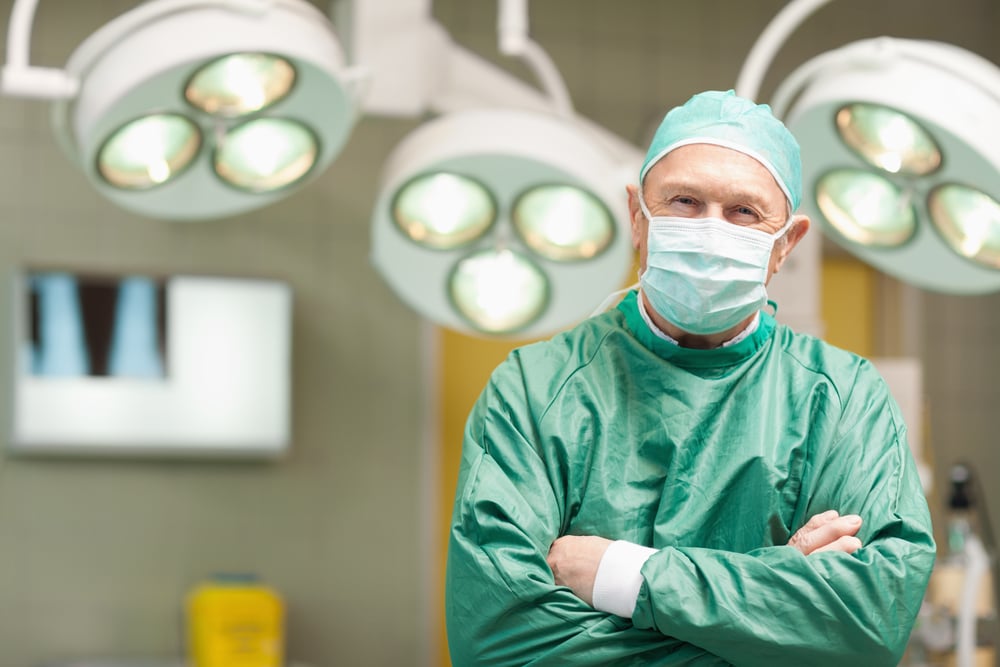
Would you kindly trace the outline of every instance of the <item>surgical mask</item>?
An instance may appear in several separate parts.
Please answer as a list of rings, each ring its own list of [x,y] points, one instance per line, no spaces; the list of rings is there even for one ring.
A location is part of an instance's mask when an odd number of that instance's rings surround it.
[[[703,218],[697,219],[651,215],[640,195],[640,207],[649,222],[646,269],[640,277],[640,284],[653,309],[665,319],[684,331],[699,335],[718,333],[732,329],[767,304],[766,282],[772,247],[792,226],[792,218],[775,234],[736,225],[717,218]]]

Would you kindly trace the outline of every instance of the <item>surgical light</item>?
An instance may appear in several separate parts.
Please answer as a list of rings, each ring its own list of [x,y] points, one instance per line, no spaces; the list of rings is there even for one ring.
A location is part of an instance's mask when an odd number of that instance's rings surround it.
[[[202,145],[202,134],[197,125],[187,117],[175,114],[153,114],[130,122],[111,134],[100,150],[97,161],[98,172],[114,188],[139,190],[157,186],[175,176],[191,165]]]
[[[292,185],[304,177],[316,163],[319,151],[318,139],[308,127],[296,121],[284,118],[257,118],[232,129],[224,139],[219,142],[214,161],[216,174],[226,183],[253,193],[265,193]]]
[[[460,247],[482,236],[495,221],[497,209],[487,187],[473,179],[459,174],[443,172],[433,172],[418,176],[399,188],[392,205],[392,217],[398,227],[416,243],[430,248],[445,249]]]
[[[365,109],[408,115],[428,111],[437,115],[402,139],[384,163],[372,217],[372,261],[380,275],[401,301],[432,323],[474,336],[529,338],[549,334],[588,317],[608,294],[623,287],[634,262],[625,186],[637,178],[643,154],[638,148],[577,114],[556,65],[528,33],[527,1],[501,0],[497,4],[499,49],[504,55],[520,58],[537,80],[538,89],[446,38],[434,21],[426,22],[425,3],[407,2],[409,23],[361,2],[347,19],[353,26],[351,46],[360,59],[383,63],[365,98]]]
[[[604,251],[614,238],[615,226],[613,217],[605,204],[588,191],[569,185],[554,185],[549,184],[535,187],[520,195],[513,207],[513,224],[526,245],[540,255],[553,260],[571,261],[591,258]]]
[[[458,312],[468,321],[469,325],[482,332],[500,334],[517,331],[534,321],[544,310],[549,296],[549,285],[544,273],[528,256],[505,249],[485,249],[457,261],[448,282],[450,296]]]
[[[940,292],[979,293],[1000,289],[1000,266],[994,261],[995,225],[990,206],[1000,195],[1000,128],[994,120],[1000,116],[1000,70],[984,59],[945,43],[881,38],[857,42],[800,66],[807,76],[792,75],[787,81],[805,81],[784,118],[802,146],[804,185],[816,195],[804,202],[803,209],[819,220],[831,238],[870,264],[908,283]],[[780,86],[772,104],[780,111],[792,89]]]
[[[933,138],[920,124],[904,114],[885,106],[861,103],[853,103],[845,106],[838,111],[835,117],[837,129],[843,141],[858,153],[860,157],[873,166],[891,173],[901,173],[920,176],[930,174],[941,165],[941,152]]]
[[[451,112],[421,126],[396,147],[385,164],[373,219],[373,261],[388,285],[413,309],[440,325],[475,335],[530,337],[558,330],[588,316],[606,295],[621,286],[631,262],[632,253],[620,167],[580,123],[558,114],[520,109],[480,109]],[[615,218],[610,211],[619,211],[623,218]]]
[[[159,219],[198,220],[239,214],[277,201],[321,172],[341,150],[358,115],[357,70],[350,70],[327,15],[305,0],[151,0],[112,20],[77,47],[62,71],[26,67],[26,56],[10,59],[4,71],[4,92],[53,99],[53,123],[61,143],[101,193],[124,208]],[[8,40],[25,47],[35,1],[16,0]]]
[[[928,205],[933,223],[951,249],[960,255],[989,268],[1000,269],[1000,203],[984,192],[963,185],[947,184],[934,189],[929,196]]]
[[[852,242],[872,247],[897,247],[907,242],[913,235],[916,229],[916,215],[904,192],[890,180],[876,173],[853,168],[830,170],[819,179],[816,189],[816,203],[825,220],[845,238]]]
[[[858,41],[817,56],[799,66],[781,82],[768,102],[798,139],[802,150],[804,197],[801,209],[820,224],[829,237],[863,260],[905,282],[931,290],[956,293],[981,293],[1000,289],[1000,272],[997,204],[1000,193],[1000,69],[986,59],[948,43],[881,37]],[[742,67],[736,92],[754,99],[769,63],[783,43],[805,18],[831,0],[791,0],[765,28]]]
[[[296,78],[295,68],[288,60],[274,55],[257,53],[243,53],[225,56],[205,65],[196,72],[185,88],[185,97],[191,105],[208,113],[226,117],[237,117],[256,112],[277,102],[289,94]]]

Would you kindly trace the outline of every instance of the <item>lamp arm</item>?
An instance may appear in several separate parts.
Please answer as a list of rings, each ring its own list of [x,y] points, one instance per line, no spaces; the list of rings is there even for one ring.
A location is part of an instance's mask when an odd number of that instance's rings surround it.
[[[768,69],[776,54],[788,38],[808,17],[831,0],[792,0],[776,15],[764,29],[751,49],[740,70],[735,89],[738,95],[754,101],[759,93],[761,84]]]
[[[7,53],[7,63],[16,67],[24,67],[28,66],[30,47],[30,34],[35,12],[37,5],[37,0],[15,0],[12,10],[8,32]]]
[[[495,105],[539,112],[552,112],[551,101],[535,88],[488,61],[478,54],[457,44],[450,44],[448,54],[449,69],[450,73],[448,84],[431,99],[431,110],[440,114],[449,113]],[[637,177],[644,153],[641,149],[597,123],[572,112],[570,117],[588,131],[609,153],[614,161],[622,165],[622,183],[633,182]]]
[[[498,33],[500,49],[505,55],[520,57],[530,68],[551,100],[555,111],[562,116],[569,117],[573,116],[573,107],[566,84],[554,63],[545,50],[528,36],[528,23],[527,0],[500,0],[498,7]]]
[[[0,92],[14,96],[58,100],[74,98],[79,90],[79,79],[64,69],[35,67],[29,66],[30,38],[37,0],[15,0],[8,29],[7,50],[7,60],[3,67]],[[273,6],[284,0],[186,0],[175,0],[174,2],[142,5],[118,17],[112,22],[126,27],[125,32],[170,13],[208,4],[215,4],[228,10],[263,15]],[[76,58],[90,63],[102,49],[107,48],[107,43],[93,43],[93,47]],[[323,16],[317,9],[316,16]]]
[[[0,92],[10,95],[46,99],[57,99],[74,97],[79,87],[78,81],[67,74],[64,70],[52,68],[33,67],[29,65],[30,47],[30,38],[37,0],[15,0],[11,14],[7,40],[7,60],[3,66],[0,81]]]
[[[858,57],[853,61],[857,64],[870,64],[877,67],[881,63],[873,58],[873,52],[869,47],[869,43],[862,42],[853,44],[831,51],[826,52],[812,59],[798,68],[781,82],[769,101],[772,110],[776,117],[783,118],[795,97],[816,74],[831,64],[843,65],[845,61],[845,55],[851,55],[855,50]]]

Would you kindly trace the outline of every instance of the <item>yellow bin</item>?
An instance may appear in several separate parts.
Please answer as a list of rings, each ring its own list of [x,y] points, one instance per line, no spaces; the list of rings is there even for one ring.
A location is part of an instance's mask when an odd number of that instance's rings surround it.
[[[187,601],[188,648],[190,667],[282,667],[284,648],[284,605],[278,594],[252,577],[242,576],[220,576],[198,585],[189,595]]]

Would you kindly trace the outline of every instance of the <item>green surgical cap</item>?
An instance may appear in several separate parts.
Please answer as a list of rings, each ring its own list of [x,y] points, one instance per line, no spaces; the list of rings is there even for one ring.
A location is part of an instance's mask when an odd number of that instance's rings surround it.
[[[671,151],[684,145],[700,143],[714,144],[739,151],[757,160],[771,173],[786,196],[792,211],[797,210],[801,199],[801,165],[799,144],[785,125],[773,115],[767,104],[757,104],[738,96],[731,90],[726,92],[708,91],[693,96],[684,104],[669,111],[658,128],[651,143],[640,173],[640,184],[652,166]]]

